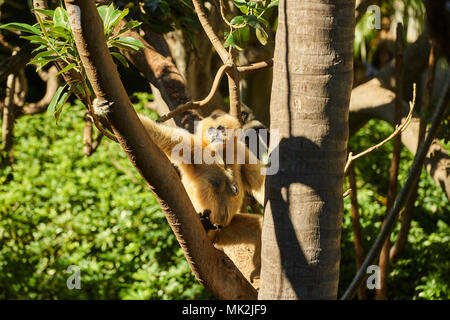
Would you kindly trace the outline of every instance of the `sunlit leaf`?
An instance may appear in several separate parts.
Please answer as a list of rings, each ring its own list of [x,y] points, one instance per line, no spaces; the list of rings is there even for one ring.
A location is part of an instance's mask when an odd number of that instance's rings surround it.
[[[34,34],[39,35],[41,34],[40,30],[30,25],[22,23],[13,23],[15,22],[6,24],[0,26],[0,29],[11,30],[15,30]]]

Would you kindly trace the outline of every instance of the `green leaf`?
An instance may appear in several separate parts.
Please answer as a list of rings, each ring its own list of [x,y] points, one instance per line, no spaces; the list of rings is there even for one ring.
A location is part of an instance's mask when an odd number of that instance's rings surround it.
[[[53,112],[61,94],[67,85],[68,84],[63,84],[61,85],[60,85],[55,93],[55,94],[50,103],[47,110],[49,112]]]
[[[112,56],[113,56],[123,65],[127,68],[129,68],[129,65],[127,61],[124,56],[119,53],[115,52],[110,52]]]
[[[142,23],[143,22],[136,21],[132,20],[134,21],[129,21],[125,24],[123,28],[119,30],[118,35],[127,31],[135,28],[141,25]]]
[[[54,113],[54,116],[56,120],[56,124],[58,122],[59,118],[64,106],[66,103],[72,92],[72,87],[69,91],[64,93],[59,100],[59,101],[56,106],[56,109]]]
[[[245,23],[245,20],[243,16],[235,16],[230,22],[230,24],[235,25],[241,25]]]
[[[226,32],[228,33],[225,34],[226,40],[224,44],[225,49],[226,48],[230,46],[235,46],[234,37],[233,39],[233,35],[234,34]]]
[[[115,27],[124,17],[128,15],[129,11],[129,9],[127,8],[122,11],[118,10],[119,14],[114,16],[114,17],[111,21],[111,27]]]
[[[56,39],[57,38],[62,38],[65,40],[69,40],[72,36],[72,35],[69,29],[64,28],[60,26],[49,29],[48,32],[47,30],[49,36],[52,38]]]
[[[266,45],[268,40],[268,36],[264,29],[263,28],[259,28],[255,30],[256,36],[258,40],[261,44],[265,46]]]
[[[49,46],[48,45],[47,41],[43,38],[40,36],[34,35],[30,35],[32,36],[21,36],[21,38],[25,39],[31,42],[32,43],[38,43],[46,46],[45,47]],[[37,51],[36,48],[35,50]]]
[[[108,6],[104,5],[100,6],[98,6],[97,9],[100,16],[103,22],[104,20],[105,22],[106,14],[107,14]]]
[[[54,10],[50,10],[38,9],[32,9],[32,12],[37,12],[45,15],[51,18],[53,18],[54,14]]]
[[[102,6],[100,7],[105,7],[100,15],[103,21],[105,30],[108,30],[108,26],[110,25],[111,18],[116,10],[114,9],[114,5],[112,4],[109,6]],[[99,12],[100,14],[100,11]]]
[[[279,0],[274,0],[276,1],[273,1],[265,8],[268,9],[279,5]]]
[[[237,49],[242,50],[246,48],[247,46],[250,35],[250,29],[247,25],[245,27],[234,30],[232,33],[234,41],[234,45]]]
[[[64,29],[68,29],[68,15],[64,8],[60,7],[59,7],[55,9],[54,18],[53,16],[54,26],[56,27],[60,27]]]
[[[44,58],[44,59],[49,56],[53,54],[56,54],[57,52],[53,50],[47,50],[49,51],[44,51],[38,54],[33,58],[35,59],[39,59]]]
[[[59,75],[72,69],[76,67],[77,65],[74,63],[72,63],[70,64],[65,67],[60,71],[56,74]]]
[[[249,16],[244,16],[245,21],[252,27],[255,28],[261,28],[261,26],[258,21],[257,17],[253,15],[247,15]]]
[[[246,2],[245,1],[237,0],[233,0],[233,2],[238,9],[239,7],[239,9],[242,13],[247,14],[248,12],[248,7]]]
[[[0,26],[0,29],[10,30],[14,30],[31,33],[38,35],[41,35],[41,33],[39,29],[30,25],[22,23],[9,23]]]
[[[137,51],[141,48],[145,47],[140,41],[134,38],[130,37],[119,37],[118,39],[112,40],[110,41],[110,45],[113,46],[124,49]]]

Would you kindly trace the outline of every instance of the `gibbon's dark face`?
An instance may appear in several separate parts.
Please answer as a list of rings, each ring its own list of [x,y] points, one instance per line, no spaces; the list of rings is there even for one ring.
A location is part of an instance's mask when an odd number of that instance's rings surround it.
[[[240,124],[238,120],[234,117],[220,110],[215,110],[210,116],[203,119],[198,125],[195,132],[196,136],[201,138],[205,143],[212,143],[210,144],[223,143],[227,140],[227,134],[236,130],[240,129]]]

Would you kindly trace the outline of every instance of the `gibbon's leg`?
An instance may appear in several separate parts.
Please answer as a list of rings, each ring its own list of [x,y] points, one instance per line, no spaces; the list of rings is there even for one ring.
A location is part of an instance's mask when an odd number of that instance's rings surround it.
[[[229,225],[219,230],[215,231],[214,245],[225,252],[237,266],[246,278],[247,277],[252,283],[255,278],[259,277],[261,264],[261,243],[262,221],[263,216],[259,214],[245,214],[239,213],[234,216]],[[251,255],[247,254],[248,251]]]

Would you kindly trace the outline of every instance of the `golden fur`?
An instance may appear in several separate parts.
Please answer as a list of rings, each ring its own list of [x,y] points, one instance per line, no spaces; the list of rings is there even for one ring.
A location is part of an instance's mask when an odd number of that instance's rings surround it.
[[[142,115],[139,116],[150,137],[178,168],[181,175],[181,180],[195,209],[199,213],[210,210],[210,222],[214,225],[221,225],[222,229],[208,231],[208,235],[218,248],[223,249],[235,262],[240,257],[236,245],[243,244],[252,247],[251,269],[245,268],[244,275],[251,280],[259,274],[260,265],[261,235],[261,227],[262,215],[239,213],[246,192],[251,194],[260,190],[264,182],[264,176],[261,172],[262,165],[239,139],[233,133],[241,127],[237,119],[221,111],[215,111],[208,117],[202,120],[196,128],[195,134],[191,134],[184,129],[171,127],[157,123]],[[208,154],[214,156],[216,161],[211,163],[202,158],[200,163],[194,163],[195,153]],[[222,139],[224,143],[216,143],[212,140],[218,137]],[[239,155],[244,159],[245,163],[239,163]],[[225,142],[235,142],[230,144]]]

